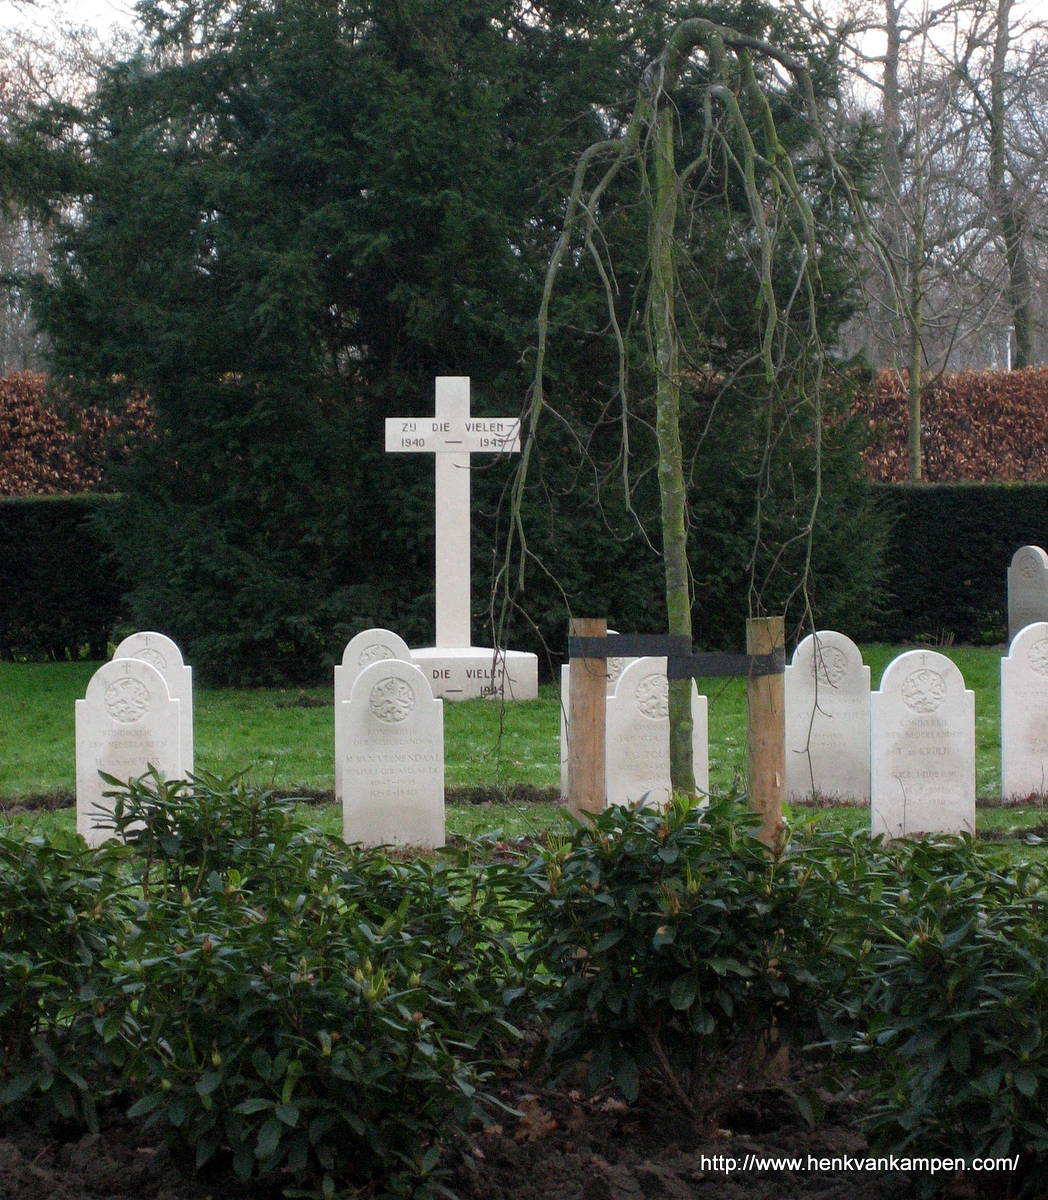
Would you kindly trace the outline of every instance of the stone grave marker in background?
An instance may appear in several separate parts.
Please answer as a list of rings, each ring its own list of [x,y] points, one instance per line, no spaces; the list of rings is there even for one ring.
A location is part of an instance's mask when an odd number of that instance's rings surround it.
[[[336,725],[341,702],[349,701],[353,684],[361,671],[367,666],[375,662],[390,660],[411,661],[411,653],[406,643],[394,632],[381,628],[370,628],[354,636],[347,644],[343,652],[341,664],[334,667],[334,710]],[[336,749],[335,762],[335,783],[336,795],[341,795],[341,784],[340,780],[341,760]]]
[[[345,647],[340,665],[334,667],[334,696],[336,704],[349,699],[353,683],[361,670],[375,662],[393,659],[412,662],[411,652],[404,640],[394,632],[381,628],[370,628],[354,636]]]
[[[175,642],[164,634],[151,631],[133,633],[122,640],[114,651],[114,659],[134,658],[147,662],[158,670],[164,678],[171,698],[180,702],[182,771],[186,774],[192,773],[194,766],[194,726],[192,668],[184,663],[181,651]]]
[[[392,844],[434,848],[445,843],[443,703],[434,697],[425,673],[412,663],[391,659],[374,662],[362,668],[353,684],[349,699],[336,705],[336,753],[339,764],[337,775],[345,841],[372,845]]]
[[[1012,641],[1008,656],[1001,660],[1001,723],[1002,799],[1025,798],[1035,794],[1042,798],[1048,791],[1048,622],[1038,622],[1024,627]]]
[[[652,656],[635,659],[623,669],[607,701],[606,778],[607,804],[635,804],[643,800],[646,804],[664,806],[671,800],[667,663],[665,657]],[[695,782],[699,793],[709,794],[707,697],[699,695],[692,681],[693,756]]]
[[[837,800],[852,800],[867,804],[870,796],[870,669],[863,664],[860,651],[849,637],[834,631],[820,631],[804,638],[797,646],[790,665],[785,667],[786,771],[787,800],[809,799],[813,794]]]
[[[537,698],[537,657],[531,653],[473,646],[471,632],[471,550],[470,453],[503,454],[519,452],[519,418],[485,418],[470,415],[470,381],[468,377],[437,377],[434,417],[387,418],[385,424],[385,451],[434,455],[436,479],[435,646],[412,651],[412,659],[425,671],[435,696],[456,700],[485,696],[517,701]]]
[[[139,658],[124,658],[104,664],[91,677],[83,700],[76,701],[75,714],[77,831],[92,845],[98,845],[114,834],[100,825],[100,809],[111,812],[113,803],[102,796],[111,786],[100,779],[99,770],[124,781],[143,775],[152,765],[164,779],[182,779],[186,773],[181,756],[180,701],[171,697],[165,679],[153,665]]]
[[[1007,572],[1009,643],[1026,626],[1035,622],[1048,621],[1048,554],[1039,546],[1027,545],[1016,551]]]
[[[960,670],[945,656],[934,651],[914,650],[898,656],[885,670],[879,691],[871,696],[871,833],[897,837],[936,832],[950,833],[975,832],[974,692],[966,689]]]

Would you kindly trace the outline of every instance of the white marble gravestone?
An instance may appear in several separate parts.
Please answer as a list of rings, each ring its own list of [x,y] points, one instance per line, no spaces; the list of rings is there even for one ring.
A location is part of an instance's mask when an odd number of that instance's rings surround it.
[[[347,643],[342,656],[341,664],[334,667],[334,697],[336,705],[349,699],[353,683],[361,670],[375,662],[393,659],[412,662],[411,652],[404,640],[394,632],[381,628],[370,628],[357,634]]]
[[[413,660],[427,673],[435,696],[456,700],[486,696],[518,701],[537,698],[537,656],[526,652],[479,647],[472,645],[471,624],[470,453],[507,454],[519,451],[519,418],[478,418],[470,415],[470,382],[468,377],[437,377],[434,418],[387,418],[385,424],[385,451],[434,454],[436,482],[436,560],[435,564],[436,646],[411,651]]]
[[[1026,626],[1035,622],[1048,621],[1048,554],[1039,546],[1028,545],[1020,548],[1013,556],[1007,574],[1009,643]]]
[[[885,670],[879,691],[871,696],[871,833],[899,837],[925,833],[975,832],[974,692],[966,689],[960,670],[945,656],[934,651],[914,650],[898,656]]]
[[[606,804],[636,803],[645,798],[646,804],[665,805],[671,797],[669,754],[668,685],[664,655],[628,659],[615,680],[609,680],[606,715],[605,767]],[[699,695],[693,681],[692,713],[693,723],[693,758],[696,787],[700,793],[709,793],[708,698]],[[569,668],[564,666],[561,673],[561,794],[566,797],[569,791],[567,714],[569,701]]]
[[[181,651],[175,642],[164,634],[151,631],[133,633],[122,640],[114,651],[114,659],[135,658],[146,662],[158,669],[166,681],[171,698],[179,701],[181,726],[180,735],[183,773],[190,774],[194,768],[194,726],[192,668],[185,665]]]
[[[390,660],[411,661],[411,653],[406,643],[394,632],[381,628],[370,628],[354,636],[344,648],[341,664],[334,667],[334,711],[337,723],[340,703],[349,700],[353,684],[361,671],[373,662]],[[337,796],[342,795],[341,780],[341,759],[336,750],[335,763],[335,787]]]
[[[339,762],[338,783],[343,814],[343,835],[347,842],[369,845],[390,844],[434,848],[445,843],[443,703],[434,697],[424,672],[412,663],[394,659],[377,661],[364,667],[354,680],[349,699],[336,705],[336,753]]]
[[[636,658],[622,670],[607,701],[606,736],[606,796],[608,805],[644,803],[663,807],[671,801],[669,734],[668,684],[664,655]],[[692,680],[693,759],[695,783],[699,793],[707,795],[709,790],[707,698],[698,694],[696,686]]]
[[[76,783],[77,831],[92,845],[98,845],[114,834],[99,824],[102,817],[99,810],[112,812],[112,802],[102,797],[112,787],[100,779],[99,770],[124,781],[144,775],[153,766],[164,779],[180,779],[186,775],[181,757],[180,701],[171,697],[163,675],[149,663],[133,657],[108,662],[99,668],[89,681],[84,698],[75,703]]]
[[[1013,640],[1008,655],[1001,661],[1001,717],[1002,799],[1007,800],[1035,795],[1043,798],[1048,792],[1048,622],[1037,622],[1024,627]]]
[[[859,649],[849,637],[835,631],[819,631],[802,639],[785,669],[786,785],[788,798],[793,802],[815,796],[868,803],[870,796],[870,669],[863,664]]]

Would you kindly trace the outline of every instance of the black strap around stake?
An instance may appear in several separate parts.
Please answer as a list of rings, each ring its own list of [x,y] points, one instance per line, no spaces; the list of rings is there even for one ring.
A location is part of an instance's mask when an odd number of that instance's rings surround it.
[[[720,652],[692,653],[688,637],[672,635],[627,635],[611,634],[604,637],[568,637],[568,658],[606,659],[613,657],[639,657],[662,656],[667,657],[667,677],[671,679],[721,677],[757,677],[783,674],[785,667],[785,653],[783,649],[762,655],[731,654]]]

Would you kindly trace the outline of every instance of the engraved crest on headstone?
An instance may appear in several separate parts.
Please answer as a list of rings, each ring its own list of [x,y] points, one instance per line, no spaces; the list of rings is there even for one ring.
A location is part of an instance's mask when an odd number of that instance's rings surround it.
[[[941,706],[946,694],[946,686],[942,675],[933,670],[922,668],[910,673],[903,682],[901,693],[905,704],[915,713],[932,713]]]
[[[376,643],[362,648],[358,658],[358,666],[363,667],[373,662],[395,658],[398,656],[391,647],[382,643]]]
[[[415,693],[409,684],[401,678],[391,677],[379,681],[371,690],[369,700],[371,710],[380,720],[390,723],[398,723],[406,719],[415,706]]]
[[[839,647],[830,645],[822,646],[820,645],[812,659],[812,670],[822,682],[831,687],[837,687],[846,676],[848,665],[848,660],[844,653]]]
[[[668,692],[668,681],[665,673],[654,673],[647,675],[638,682],[634,694],[637,710],[650,720],[661,720],[667,718],[669,713]]]
[[[138,721],[149,711],[150,697],[148,689],[138,680],[129,676],[115,679],[107,685],[104,695],[105,708],[110,717],[119,723],[128,724]]]

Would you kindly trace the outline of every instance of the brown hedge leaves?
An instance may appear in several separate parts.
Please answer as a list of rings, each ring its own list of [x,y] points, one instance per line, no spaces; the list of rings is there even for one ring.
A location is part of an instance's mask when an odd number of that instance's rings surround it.
[[[988,481],[1048,481],[1048,366],[1014,371],[952,373],[933,377],[922,391],[922,456],[924,480],[931,482]],[[869,479],[885,482],[904,482],[907,478],[907,439],[908,403],[906,375],[883,370],[860,396],[853,407],[868,423],[871,441],[863,456]]]
[[[153,417],[147,401],[137,398],[131,401],[126,414],[118,416],[97,406],[81,410],[74,420],[65,420],[45,402],[46,376],[29,372],[19,372],[0,378],[0,495],[54,494],[102,490],[106,485],[106,466],[125,457],[138,444],[153,434]]]

